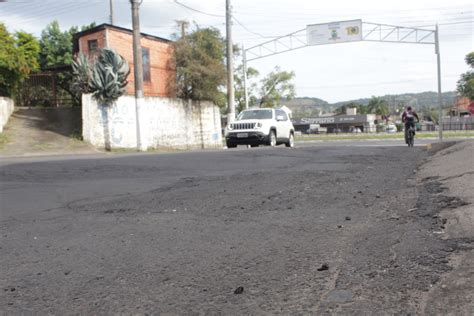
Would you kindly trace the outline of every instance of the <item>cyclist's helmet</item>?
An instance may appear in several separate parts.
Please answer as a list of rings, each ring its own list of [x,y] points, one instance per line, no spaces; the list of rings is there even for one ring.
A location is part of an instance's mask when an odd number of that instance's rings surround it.
[[[411,111],[412,109],[411,105],[410,107],[409,105],[407,108],[408,111]]]

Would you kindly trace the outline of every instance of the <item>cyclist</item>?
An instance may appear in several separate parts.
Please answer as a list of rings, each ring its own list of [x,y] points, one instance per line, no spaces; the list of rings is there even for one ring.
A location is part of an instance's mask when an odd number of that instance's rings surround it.
[[[415,117],[418,123],[419,122],[419,118],[417,114],[412,108],[411,106],[408,106],[402,115],[402,122],[404,123],[405,127],[405,141],[407,145],[408,143],[408,133],[407,133],[409,128],[412,127],[415,129]]]

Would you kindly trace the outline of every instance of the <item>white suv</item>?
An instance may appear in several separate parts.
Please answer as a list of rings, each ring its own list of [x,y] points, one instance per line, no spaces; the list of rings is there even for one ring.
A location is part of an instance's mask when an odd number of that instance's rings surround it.
[[[294,147],[294,127],[286,112],[280,109],[251,109],[241,112],[234,122],[228,124],[225,130],[225,134],[226,144],[228,148],[234,148],[238,145],[250,145],[254,147],[264,144],[275,146],[279,144],[284,144],[288,147]]]

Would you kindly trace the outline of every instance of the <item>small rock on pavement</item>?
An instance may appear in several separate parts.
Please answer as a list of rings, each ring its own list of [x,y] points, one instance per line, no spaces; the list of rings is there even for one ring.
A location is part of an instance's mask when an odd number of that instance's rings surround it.
[[[345,226],[341,225],[336,226],[339,228],[343,228]]]
[[[325,271],[329,269],[329,268],[328,264],[324,263],[326,264],[322,264],[320,268],[317,269],[317,271]]]
[[[240,286],[236,288],[234,292],[234,294],[242,294],[244,291],[244,287]]]
[[[350,221],[351,219],[351,217],[350,216],[346,216],[345,219],[346,221]]]

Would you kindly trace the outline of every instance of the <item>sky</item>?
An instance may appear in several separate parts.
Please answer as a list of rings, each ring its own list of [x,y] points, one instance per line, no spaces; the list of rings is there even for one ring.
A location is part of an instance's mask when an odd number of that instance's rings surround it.
[[[304,28],[310,24],[359,19],[364,22],[429,29],[433,29],[439,23],[442,91],[454,91],[460,75],[469,69],[464,60],[465,55],[474,50],[474,2],[470,0],[411,0],[385,1],[363,0],[356,1],[264,0],[232,0],[231,4],[233,17],[232,33],[234,44],[248,48]],[[332,103],[374,96],[431,91],[437,91],[437,66],[434,45],[391,43],[361,41],[357,42],[304,47],[304,48],[249,62],[247,66],[255,68],[260,72],[260,80],[277,66],[284,70],[295,72],[294,82],[298,97],[317,97]],[[57,20],[64,31],[73,25],[109,23],[109,0],[2,0],[0,4],[0,19],[10,31],[24,30],[38,36],[50,21]],[[140,10],[140,26],[142,32],[170,39],[176,30],[176,20],[185,20],[203,27],[217,27],[225,37],[225,0],[143,0]],[[112,0],[114,4],[115,24],[122,27],[131,28],[131,13],[129,0]]]

